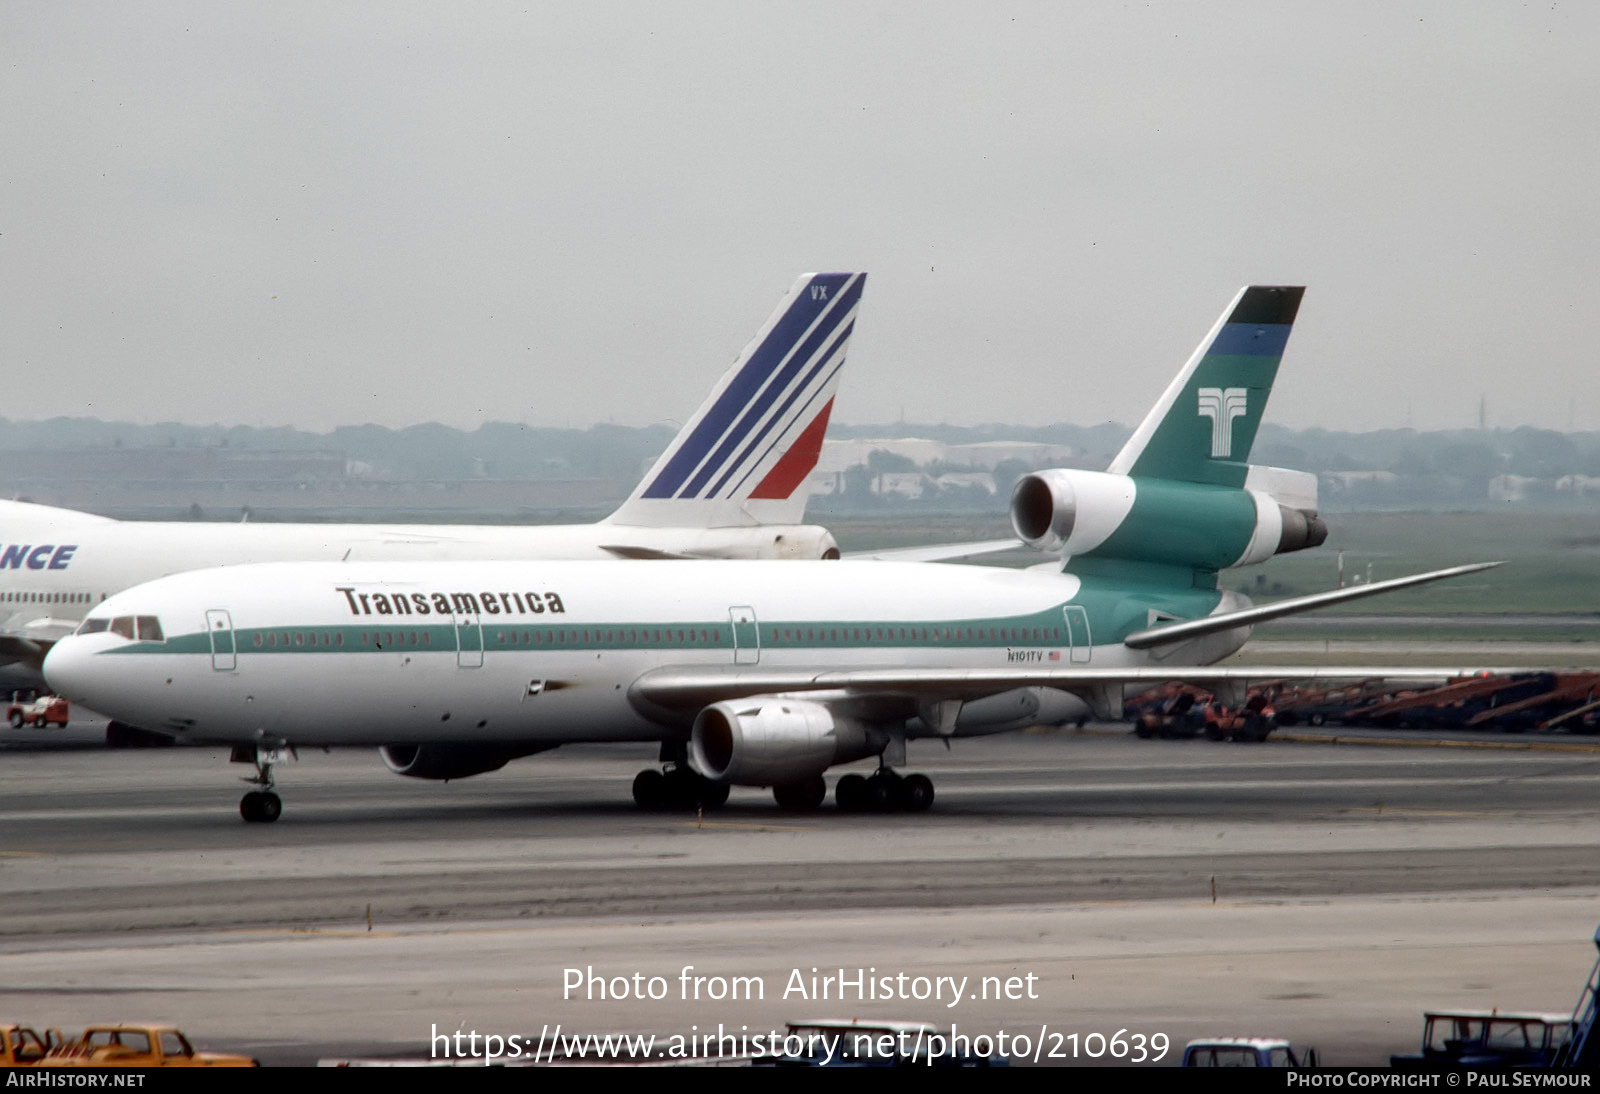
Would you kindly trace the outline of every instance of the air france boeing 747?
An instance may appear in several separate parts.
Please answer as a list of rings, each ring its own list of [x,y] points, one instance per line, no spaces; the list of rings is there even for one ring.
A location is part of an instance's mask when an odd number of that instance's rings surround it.
[[[527,526],[146,522],[119,521],[70,510],[0,500],[0,656],[37,665],[51,642],[72,631],[90,608],[115,592],[164,575],[203,567],[283,560],[714,558],[837,559],[838,547],[826,528],[801,524],[808,496],[807,477],[816,465],[858,310],[865,273],[802,274],[709,396],[623,505],[599,524]]]
[[[928,808],[934,792],[926,777],[900,774],[908,740],[985,734],[1082,715],[1119,713],[1125,688],[1184,678],[1226,691],[1248,678],[1284,674],[1284,669],[1204,668],[1240,648],[1254,622],[1480,569],[1466,566],[1258,606],[1218,588],[1218,571],[1322,542],[1313,479],[1245,463],[1303,290],[1251,287],[1237,297],[1106,473],[1060,469],[1026,477],[1014,494],[1013,521],[1024,540],[1070,557],[1071,571],[1040,566],[1028,571],[896,562],[434,562],[291,563],[212,570],[169,577],[110,597],[49,654],[44,672],[60,693],[129,723],[184,739],[228,742],[258,773],[240,808],[247,821],[273,821],[281,811],[271,767],[293,745],[378,745],[389,768],[402,775],[446,780],[497,769],[509,760],[575,741],[661,741],[664,768],[641,771],[633,786],[639,804],[721,804],[731,785],[771,786],[780,805],[811,809],[825,798],[827,768],[877,756],[873,777],[846,774],[835,787],[841,807]]]

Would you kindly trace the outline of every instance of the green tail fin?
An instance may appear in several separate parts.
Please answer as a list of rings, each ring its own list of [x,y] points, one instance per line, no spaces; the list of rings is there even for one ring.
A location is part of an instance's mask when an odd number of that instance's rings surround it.
[[[1241,291],[1109,467],[1111,473],[1233,487],[1243,487],[1251,449],[1305,288],[1296,286],[1250,286]]]

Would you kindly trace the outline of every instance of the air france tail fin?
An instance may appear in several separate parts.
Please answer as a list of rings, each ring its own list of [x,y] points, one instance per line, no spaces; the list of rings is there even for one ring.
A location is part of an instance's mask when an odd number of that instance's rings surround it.
[[[1286,286],[1251,286],[1241,290],[1107,470],[1129,476],[1238,487],[1245,485],[1251,448],[1305,288]]]
[[[803,274],[704,403],[622,506],[605,523],[641,526],[717,527],[800,523],[809,496],[807,480],[818,459],[866,277],[859,273]]]

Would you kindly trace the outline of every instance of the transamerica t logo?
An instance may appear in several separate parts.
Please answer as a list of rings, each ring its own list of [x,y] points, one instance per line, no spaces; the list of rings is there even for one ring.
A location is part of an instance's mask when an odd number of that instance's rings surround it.
[[[1246,388],[1212,388],[1198,388],[1198,415],[1212,420],[1212,442],[1210,454],[1212,458],[1228,458],[1231,454],[1233,420],[1246,415],[1248,397]]]

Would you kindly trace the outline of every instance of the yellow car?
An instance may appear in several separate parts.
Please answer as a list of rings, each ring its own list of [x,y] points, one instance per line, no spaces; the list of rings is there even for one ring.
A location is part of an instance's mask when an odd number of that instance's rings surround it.
[[[197,1052],[179,1030],[169,1026],[108,1025],[88,1028],[78,1040],[52,1048],[36,1066],[47,1067],[259,1067],[258,1061],[248,1056]]]

